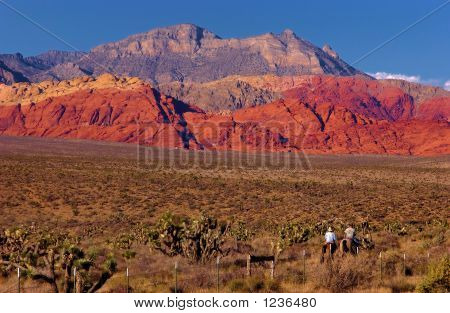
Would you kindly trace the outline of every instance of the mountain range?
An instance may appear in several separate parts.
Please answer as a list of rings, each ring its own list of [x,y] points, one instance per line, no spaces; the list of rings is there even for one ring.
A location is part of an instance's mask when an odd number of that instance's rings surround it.
[[[366,75],[345,63],[328,44],[322,49],[299,37],[289,29],[279,34],[270,33],[243,39],[223,39],[206,29],[190,24],[182,24],[163,28],[154,29],[148,32],[134,35],[119,41],[97,46],[87,53],[75,52],[51,51],[34,57],[24,57],[20,54],[0,55],[0,60],[10,70],[23,75],[2,80],[7,83],[25,81],[36,82],[48,79],[64,80],[87,74],[96,76],[106,72],[119,76],[135,76],[149,81],[155,85],[174,81],[183,82],[204,82],[220,79],[230,75],[262,75],[266,74],[287,75],[322,74],[345,75]]]
[[[181,24],[134,35],[120,41],[97,46],[87,53],[54,51],[31,57],[24,57],[20,54],[0,55],[0,110],[0,135],[40,136],[134,142],[155,146],[195,149],[255,151],[305,151],[309,153],[363,153],[417,155],[450,154],[450,93],[440,88],[397,80],[376,80],[344,62],[327,44],[321,49],[288,30],[278,34],[271,33],[243,39],[223,39],[209,31],[191,24]]]

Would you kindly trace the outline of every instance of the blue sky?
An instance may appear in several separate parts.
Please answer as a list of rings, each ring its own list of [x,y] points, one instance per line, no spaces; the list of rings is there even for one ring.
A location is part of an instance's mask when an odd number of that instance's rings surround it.
[[[99,44],[117,40],[132,34],[158,27],[182,23],[192,23],[207,28],[222,37],[246,37],[268,32],[278,33],[287,28],[294,30],[298,35],[319,46],[328,43],[350,64],[377,46],[400,32],[448,0],[371,1],[290,1],[286,0],[270,1],[237,1],[233,0],[219,1],[204,0],[178,1],[114,1],[94,0],[60,1],[44,0],[36,1],[14,0],[0,0],[1,53],[21,52],[25,55],[34,55],[50,49],[71,50],[66,45],[49,35],[6,7],[1,3],[6,2],[78,49],[86,51]],[[441,85],[450,80],[450,3],[354,66],[368,73],[400,74],[412,80]]]

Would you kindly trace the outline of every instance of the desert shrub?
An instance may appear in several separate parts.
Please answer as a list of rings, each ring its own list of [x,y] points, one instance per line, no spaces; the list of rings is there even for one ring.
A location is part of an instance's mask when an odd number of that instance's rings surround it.
[[[412,253],[407,255],[406,264],[406,275],[425,275],[428,269],[428,261],[429,261],[426,254],[417,254]]]
[[[231,280],[228,284],[231,293],[232,292],[243,292],[243,291],[245,287],[245,281],[242,279],[233,279],[235,280]]]
[[[313,236],[312,231],[307,227],[302,225],[289,223],[291,224],[282,225],[278,231],[278,244],[281,251],[288,247],[296,243],[305,242]]]
[[[241,221],[239,221],[235,224],[234,224],[230,231],[231,236],[237,241],[246,241],[250,240],[253,236],[254,235],[248,228],[245,222]]]
[[[265,285],[264,281],[260,278],[254,277],[252,277],[248,279],[247,278],[246,285],[247,292],[255,293],[256,292],[261,292],[264,290],[265,286]]]
[[[281,286],[278,280],[266,279],[259,277],[250,277],[245,279],[236,279],[232,280],[228,283],[228,287],[231,292],[250,293],[263,292],[281,292]]]
[[[446,293],[450,292],[450,257],[446,256],[441,258],[438,262],[434,263],[429,266],[428,272],[424,279],[420,282],[416,289],[419,292],[425,293],[438,292],[442,292]]]
[[[368,262],[363,262],[357,258],[348,258],[340,260],[336,260],[324,264],[318,267],[315,272],[315,280],[318,287],[327,289],[331,292],[350,292],[355,288],[370,280],[372,275]]]
[[[132,250],[133,245],[135,241],[135,236],[132,234],[126,233],[122,233],[117,236],[114,241],[114,247],[119,249],[122,251],[122,255],[124,258],[128,260],[135,257],[136,253],[136,252]]]
[[[388,232],[399,236],[403,236],[407,235],[410,231],[410,226],[406,224],[402,224],[402,223],[395,221],[397,222],[386,222],[384,226],[384,230]]]
[[[295,284],[299,284],[303,283],[305,277],[305,273],[304,273],[302,268],[303,267],[298,264],[294,265],[288,265],[280,274],[279,272],[277,276],[280,280],[285,281],[291,282]]]
[[[313,228],[303,225],[290,223],[289,224],[283,225],[278,229],[278,238],[275,245],[275,254],[279,254],[291,246],[298,243],[306,242],[314,236]]]
[[[386,283],[386,287],[389,287],[393,293],[398,293],[413,292],[415,289],[415,285],[410,282],[409,282],[402,277],[398,278],[400,279],[395,279]]]
[[[379,235],[378,233],[378,238],[376,238],[377,247],[379,247],[383,249],[384,250],[389,250],[399,248],[399,237],[391,233],[383,231]]]
[[[422,249],[429,249],[436,246],[440,246],[442,244],[446,241],[446,236],[448,229],[448,223],[445,221],[433,220],[424,226],[422,231],[417,235],[417,239],[422,240]]]
[[[387,252],[384,252],[382,257],[383,267],[383,275],[388,276],[392,276],[396,275],[399,270],[400,272],[403,265],[402,257],[398,254],[398,253],[390,251],[385,251]]]

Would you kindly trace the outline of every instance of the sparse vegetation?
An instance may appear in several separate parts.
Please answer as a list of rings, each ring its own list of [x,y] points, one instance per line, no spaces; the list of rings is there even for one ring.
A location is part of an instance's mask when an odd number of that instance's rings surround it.
[[[223,253],[221,248],[229,227],[225,224],[221,224],[214,218],[206,216],[202,214],[198,219],[194,219],[186,218],[182,219],[167,212],[160,218],[155,227],[149,231],[150,244],[156,249],[166,255],[171,256],[175,256],[180,255],[188,258],[196,262],[204,263],[213,257]]]
[[[424,292],[428,293],[433,292],[447,293],[450,292],[450,259],[447,255],[437,262],[430,265],[428,272],[423,280],[417,287],[417,292]]]
[[[26,147],[0,151],[0,216],[2,271],[0,287],[13,284],[15,265],[21,265],[28,277],[22,283],[39,282],[45,291],[73,291],[73,278],[65,271],[75,266],[80,269],[80,291],[126,291],[124,276],[114,274],[130,268],[132,290],[145,292],[170,291],[174,284],[174,261],[179,261],[180,291],[215,291],[215,256],[221,254],[220,281],[221,291],[378,291],[399,292],[443,290],[442,265],[427,274],[428,265],[440,259],[447,253],[449,246],[450,166],[449,157],[423,158],[352,156],[313,156],[310,160],[312,168],[307,170],[298,164],[270,165],[260,166],[267,154],[258,155],[241,166],[236,155],[230,152],[220,153],[181,151],[154,153],[149,157],[141,150],[141,163],[137,167],[135,147],[117,145],[86,143],[75,149],[76,143],[64,142],[50,145],[51,153],[44,150],[46,139],[38,145],[28,142]],[[318,264],[323,231],[331,224],[340,237],[348,223],[355,223],[358,235],[369,232],[376,246],[354,258],[337,258],[331,266]],[[267,265],[256,265],[251,281],[245,278],[245,254],[273,254],[275,247],[278,252],[274,282],[270,280]],[[383,251],[383,282],[379,274],[379,251]],[[55,275],[44,259],[50,258],[54,257]],[[12,242],[12,236],[17,236],[17,247],[5,246],[5,241]],[[38,255],[24,253],[40,246]],[[306,273],[302,272],[304,249]],[[407,256],[405,272],[403,266],[403,254]],[[206,165],[197,160],[208,157]],[[3,232],[10,230],[8,240]],[[73,261],[65,260],[67,254]]]
[[[50,285],[53,292],[94,292],[101,288],[114,273],[116,269],[116,262],[112,256],[107,256],[101,265],[97,265],[97,255],[93,253],[86,254],[83,249],[78,246],[79,238],[72,238],[64,233],[55,233],[48,230],[41,230],[35,227],[10,229],[5,230],[0,236],[0,270],[5,275],[20,269],[23,276]],[[73,282],[72,269],[77,268],[75,286]]]

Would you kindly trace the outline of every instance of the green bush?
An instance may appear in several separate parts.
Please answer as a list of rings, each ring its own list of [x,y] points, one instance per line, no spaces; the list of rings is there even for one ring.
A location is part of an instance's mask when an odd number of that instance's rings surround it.
[[[430,265],[426,276],[421,283],[417,286],[416,291],[424,293],[434,293],[432,292],[446,293],[450,292],[450,259],[447,255],[437,262]]]
[[[232,237],[237,241],[246,241],[250,240],[253,236],[254,235],[248,228],[245,222],[241,221],[239,221],[231,228],[230,232]]]

